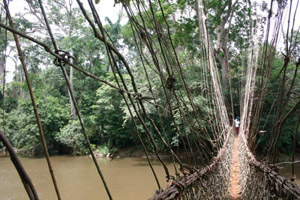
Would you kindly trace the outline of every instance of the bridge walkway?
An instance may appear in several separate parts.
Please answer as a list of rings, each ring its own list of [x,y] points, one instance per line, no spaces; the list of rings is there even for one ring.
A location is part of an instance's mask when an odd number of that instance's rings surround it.
[[[239,157],[238,144],[239,140],[238,136],[235,136],[233,146],[232,159],[231,176],[230,196],[230,198],[233,200],[238,200],[240,199],[239,192],[239,168],[238,155]]]

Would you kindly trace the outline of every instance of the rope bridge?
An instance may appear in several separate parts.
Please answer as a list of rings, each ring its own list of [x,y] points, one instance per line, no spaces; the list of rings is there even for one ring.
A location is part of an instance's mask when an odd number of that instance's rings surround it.
[[[247,71],[247,77],[242,104],[242,114],[240,132],[236,140],[238,140],[238,146],[239,184],[232,187],[238,187],[239,193],[239,197],[232,197],[230,194],[230,188],[232,176],[232,170],[233,164],[232,162],[234,134],[231,129],[227,131],[227,138],[222,147],[219,151],[217,156],[211,160],[211,164],[201,169],[195,169],[191,175],[182,177],[175,181],[171,181],[165,190],[163,190],[153,196],[152,200],[167,199],[256,199],[300,199],[300,189],[298,185],[292,181],[280,175],[273,169],[268,166],[268,164],[257,161],[254,155],[249,149],[247,139],[249,135],[253,107],[254,95],[256,80],[256,74],[258,65],[260,46],[262,38],[256,30],[258,28],[253,25],[253,29],[251,33]],[[210,43],[208,42],[206,48],[208,51],[208,57],[212,74],[216,74],[214,70],[216,69],[212,57]],[[207,36],[204,17],[200,17],[199,21],[203,26],[202,30],[205,40],[209,42],[209,37]],[[198,16],[204,16],[201,3]],[[274,35],[273,41],[277,41],[278,33]],[[219,82],[214,85],[216,91],[218,91]],[[223,106],[222,98],[219,97],[221,103]],[[257,21],[261,21],[258,17]],[[227,109],[224,109],[224,114]],[[282,14],[283,11],[278,12]]]
[[[248,143],[246,137],[249,133],[251,119],[251,115],[253,107],[253,100],[257,67],[258,67],[259,49],[261,43],[259,34],[254,28],[251,36],[250,51],[248,61],[247,81],[245,87],[245,92],[243,101],[241,125],[238,140],[238,144],[239,182],[238,186],[239,192],[239,198],[244,199],[300,199],[300,189],[298,185],[292,181],[280,175],[266,164],[257,161],[248,147]],[[217,156],[213,158],[211,164],[201,169],[195,169],[191,175],[182,177],[176,181],[171,181],[165,190],[161,191],[152,198],[153,200],[166,199],[233,199],[230,195],[230,180],[232,177],[232,160],[234,135],[230,129],[227,133],[227,138]],[[208,52],[211,73],[215,69],[211,54],[209,42],[208,42],[206,48]],[[199,21],[203,26],[202,30],[206,36],[205,22],[200,17]],[[200,10],[202,6],[200,2],[199,16],[204,16],[203,10]],[[209,37],[204,37],[206,41],[209,41]],[[218,91],[218,86],[215,90]],[[214,85],[216,87],[219,83]],[[212,74],[216,74],[214,71]]]
[[[231,199],[230,194],[230,184],[232,168],[232,156],[234,136],[232,129],[228,130],[228,135],[226,141],[216,157],[212,159],[212,163],[209,165],[200,169],[194,167],[191,174],[180,178],[176,180],[170,180],[165,190],[158,191],[151,199],[154,200],[161,200],[180,199],[184,200],[203,199]],[[280,175],[266,164],[257,161],[247,146],[247,142],[243,133],[239,135],[239,186],[240,199],[245,199],[300,199],[300,189],[298,185],[292,181]]]
[[[170,180],[168,185],[165,190],[159,191],[153,196],[152,200],[160,200],[181,199],[185,200],[190,199],[228,199],[229,195],[229,191],[231,172],[232,154],[234,134],[231,132],[233,132],[231,127],[228,131],[227,137],[223,147],[221,148],[216,157],[212,159],[212,163],[207,166],[200,169],[196,168],[193,168],[190,175],[182,177],[176,180]]]
[[[127,13],[138,56],[141,64],[137,67],[143,69],[148,86],[140,90],[139,77],[134,77],[132,68],[125,58],[119,51],[104,28],[92,0],[88,0],[92,16],[88,13],[83,4],[77,0],[78,5],[83,15],[97,39],[101,41],[105,47],[111,70],[114,76],[114,84],[102,79],[84,70],[72,55],[60,49],[53,34],[41,0],[38,4],[53,46],[52,48],[34,38],[16,30],[5,0],[5,7],[10,24],[10,27],[0,23],[1,27],[13,33],[23,68],[26,74],[26,65],[18,40],[20,36],[42,47],[50,54],[55,57],[55,65],[61,68],[84,135],[89,150],[109,199],[113,199],[108,186],[93,153],[84,125],[65,67],[69,66],[87,76],[120,91],[136,130],[136,135],[143,148],[153,175],[157,183],[158,189],[152,198],[153,200],[184,199],[230,199],[234,143],[238,139],[239,183],[239,196],[244,199],[274,199],[278,198],[291,199],[300,199],[300,190],[297,185],[281,176],[265,164],[258,162],[249,149],[247,142],[251,119],[256,74],[258,63],[260,41],[256,31],[251,32],[251,39],[248,63],[247,79],[244,93],[240,133],[237,139],[230,124],[224,100],[219,74],[207,29],[203,1],[196,1],[199,26],[201,57],[199,64],[199,70],[204,81],[201,95],[207,99],[207,111],[203,111],[201,107],[196,107],[194,99],[200,92],[191,90],[188,84],[173,43],[167,18],[163,10],[163,6],[160,0],[154,6],[152,1],[120,1]],[[173,150],[164,128],[163,120],[167,114],[172,121],[172,128],[182,143],[187,157],[196,160],[195,152],[212,159],[210,163],[202,168],[195,167],[190,164],[184,164]],[[166,174],[168,184],[165,190],[161,187],[151,163],[146,146],[147,141],[163,166]],[[160,141],[169,151],[173,159],[176,177],[171,175],[159,153],[156,140]],[[21,177],[30,199],[38,199],[35,191],[19,162],[15,162]],[[148,80],[150,75],[160,81],[160,89],[163,97],[159,99],[153,88],[153,81]],[[44,148],[49,164],[49,168],[58,199],[60,199],[59,191],[56,183],[45,143]],[[159,119],[154,119],[145,107],[146,105],[157,112]],[[158,22],[155,12],[159,12],[162,17],[163,22]],[[36,107],[33,102],[37,122],[40,121]],[[4,135],[0,132],[1,139],[9,146]],[[146,141],[141,140],[141,134],[145,134]],[[130,81],[126,81],[124,77],[125,71]],[[44,139],[41,126],[40,135]],[[253,30],[257,29],[257,24],[253,26]],[[34,94],[30,95],[34,103]],[[148,29],[152,27],[151,34]],[[17,157],[12,152],[11,156]],[[31,88],[29,82],[27,88]],[[143,132],[138,126],[142,126]]]

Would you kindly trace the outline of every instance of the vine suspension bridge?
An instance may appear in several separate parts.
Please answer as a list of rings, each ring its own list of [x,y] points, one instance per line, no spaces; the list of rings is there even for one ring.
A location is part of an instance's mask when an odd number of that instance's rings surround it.
[[[136,130],[136,135],[144,151],[158,188],[151,199],[155,200],[182,199],[300,199],[300,188],[292,181],[280,175],[270,166],[257,160],[253,154],[253,147],[249,143],[254,138],[250,131],[252,127],[255,114],[260,112],[261,107],[254,106],[254,102],[257,70],[261,65],[267,67],[264,71],[267,76],[274,49],[268,47],[271,22],[275,24],[270,45],[276,46],[278,38],[284,7],[278,6],[276,18],[267,17],[266,42],[262,42],[263,37],[262,26],[259,15],[252,16],[249,51],[248,51],[246,79],[244,83],[241,101],[241,124],[238,136],[232,127],[225,103],[218,70],[206,23],[206,17],[202,0],[195,0],[200,40],[199,48],[201,52],[198,73],[204,83],[201,91],[195,91],[186,80],[186,66],[182,66],[171,36],[171,31],[161,0],[151,1],[115,1],[121,3],[128,17],[135,47],[141,63],[139,67],[143,70],[147,83],[146,90],[140,91],[139,77],[134,76],[133,69],[104,28],[97,11],[93,0],[88,0],[86,5],[77,0],[78,7],[94,35],[104,45],[111,70],[114,76],[114,81],[110,82],[85,71],[72,53],[67,51],[63,47],[59,47],[48,20],[42,0],[38,1],[41,16],[45,24],[51,42],[51,46],[16,29],[12,18],[10,14],[8,2],[4,0],[3,3],[8,21],[8,24],[0,23],[0,27],[12,33],[15,41],[19,56],[26,78],[40,135],[52,180],[58,200],[61,198],[55,175],[55,167],[53,169],[34,96],[19,38],[28,40],[45,50],[54,60],[54,64],[61,69],[83,133],[88,148],[100,178],[106,190],[109,199],[114,199],[107,183],[93,152],[73,89],[66,68],[74,69],[88,77],[117,90],[123,98]],[[0,132],[0,138],[10,155],[12,161],[21,179],[29,198],[35,200],[40,199],[30,179],[4,133]],[[172,122],[172,126],[184,148],[187,162],[183,162],[173,149],[164,129],[163,121],[168,116]],[[160,185],[151,160],[146,145],[150,145],[151,149],[163,166],[167,180],[166,187]],[[174,167],[175,175],[171,175],[158,149],[157,140],[164,144],[172,156]],[[201,109],[195,100],[196,95],[201,95],[207,99],[207,110]],[[197,153],[209,160],[208,165],[200,168],[192,164],[197,162]],[[163,99],[158,100],[158,95],[153,86],[153,78],[160,82]],[[154,119],[149,113],[149,107],[159,113],[159,119]],[[292,107],[291,112],[295,111],[300,102]],[[162,16],[162,20],[158,21],[157,12]],[[264,48],[260,47],[265,44]]]

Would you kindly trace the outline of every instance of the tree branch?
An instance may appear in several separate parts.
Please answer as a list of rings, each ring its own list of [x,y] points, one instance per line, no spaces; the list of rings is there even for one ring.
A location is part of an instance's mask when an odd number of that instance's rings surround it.
[[[5,25],[1,23],[0,22],[0,27],[4,28],[11,32],[16,34],[33,42],[44,48],[46,52],[47,52],[55,57],[59,60],[61,60],[67,64],[71,66],[85,75],[94,79],[115,89],[120,91],[120,92],[128,94],[135,97],[140,95],[118,87],[112,84],[107,81],[103,80],[96,76],[82,69],[76,65],[71,63],[68,59],[52,51],[49,46],[42,42],[37,40],[36,39],[21,32]],[[144,96],[146,97],[141,97],[141,99],[150,102],[148,103],[153,103],[148,100],[153,99],[150,97],[148,97]]]

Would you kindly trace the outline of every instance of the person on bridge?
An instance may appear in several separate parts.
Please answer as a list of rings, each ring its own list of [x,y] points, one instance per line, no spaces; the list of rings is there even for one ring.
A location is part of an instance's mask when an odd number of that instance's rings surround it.
[[[234,121],[235,126],[237,135],[239,134],[239,128],[240,124],[239,117],[237,117]]]

